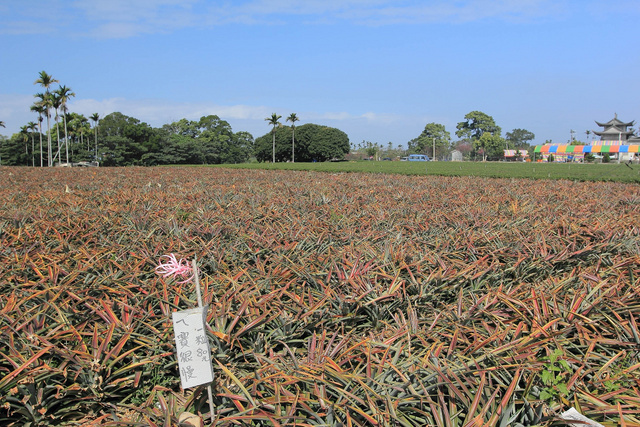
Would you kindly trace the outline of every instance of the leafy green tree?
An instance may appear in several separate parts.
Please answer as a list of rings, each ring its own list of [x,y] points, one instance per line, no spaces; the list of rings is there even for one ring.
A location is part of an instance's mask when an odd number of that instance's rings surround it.
[[[216,115],[211,115],[200,118],[198,123],[200,132],[198,139],[200,146],[202,163],[209,164],[218,164],[223,163],[222,158],[222,153],[229,147],[233,145],[233,134],[232,129],[229,123],[221,119]]]
[[[272,158],[272,162],[275,163],[276,159],[276,152],[275,145],[276,147],[275,138],[275,134],[276,126],[279,126],[279,120],[282,116],[275,114],[277,113],[272,113],[272,117],[265,118],[266,121],[268,121],[269,125],[273,126],[272,132],[273,138]]]
[[[296,159],[303,162],[316,161],[324,161],[334,159],[342,159],[350,150],[348,136],[338,129],[309,123],[298,127],[296,131]],[[270,139],[268,134],[255,139],[255,156],[258,161],[268,161],[274,150],[276,161],[286,161],[290,155],[290,130],[282,127],[277,129]],[[273,137],[275,137],[275,145],[273,145]]]
[[[460,138],[466,138],[471,140],[474,148],[474,152],[481,147],[487,142],[486,140],[481,143],[479,141],[483,134],[488,133],[492,135],[500,136],[501,132],[501,128],[497,125],[492,117],[480,111],[472,111],[465,116],[465,121],[457,123],[456,135]],[[482,154],[484,161],[487,157],[484,148]]]
[[[482,154],[484,160],[498,160],[504,157],[505,140],[501,137],[487,132],[482,135],[478,140],[474,141],[474,150]]]
[[[153,149],[143,156],[143,164],[202,164],[241,163],[247,161],[252,154],[253,146],[253,137],[248,132],[241,132],[234,134],[229,123],[214,115],[202,117],[199,121],[191,121],[184,119],[164,126],[157,132],[161,141],[159,149]]]
[[[440,153],[442,155],[447,154],[450,149],[451,140],[450,133],[446,129],[444,125],[432,122],[432,123],[427,124],[421,134],[416,138],[408,142],[409,153],[426,154],[430,155],[434,159],[436,158],[436,154]],[[434,150],[434,141],[435,143],[435,153]]]
[[[535,134],[525,129],[520,129],[518,128],[506,133],[506,140],[509,148],[520,148],[525,149],[530,146],[530,142],[535,139]]]
[[[343,159],[345,155],[349,152],[350,146],[347,134],[336,128],[318,125],[313,125],[309,126],[301,126],[299,129],[299,144],[302,139],[303,147],[307,147],[308,156],[307,161],[326,161],[336,159]]]
[[[29,164],[28,153],[28,131],[26,130],[26,126],[23,126],[20,132],[14,134],[9,138],[2,137],[2,143],[0,146],[0,154],[1,164],[7,166],[26,166]]]
[[[253,151],[254,140],[252,135],[248,132],[241,131],[233,134],[231,139],[223,147],[220,157],[221,163],[226,164],[244,163],[248,161]]]
[[[464,117],[465,121],[459,122],[457,125],[456,135],[460,138],[470,138],[474,140],[477,140],[486,132],[499,135],[501,134],[501,128],[497,125],[492,117],[480,111],[472,111]]]
[[[195,121],[190,121],[184,118],[179,121],[164,125],[162,128],[170,134],[180,135],[185,136],[192,138],[196,138],[200,135],[199,122]]]
[[[295,122],[300,120],[299,119],[296,114],[297,113],[291,113],[289,117],[285,120],[291,122],[292,136],[292,155],[291,160],[292,158],[292,163],[295,162]]]
[[[127,116],[119,112],[115,112],[106,116],[101,120],[100,127],[102,138],[100,146],[102,149],[101,155],[103,164],[110,166],[118,166],[143,165],[142,160],[144,154],[152,151],[156,151],[159,147],[157,135],[151,127],[145,123],[141,123],[138,119]]]

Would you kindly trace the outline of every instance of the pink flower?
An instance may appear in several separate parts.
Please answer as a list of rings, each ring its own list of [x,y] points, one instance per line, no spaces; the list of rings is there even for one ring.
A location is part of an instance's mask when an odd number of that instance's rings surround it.
[[[176,283],[180,284],[190,282],[194,277],[194,273],[192,268],[187,260],[183,259],[178,260],[174,254],[164,255],[160,257],[159,265],[155,269],[156,273],[166,278],[169,277],[176,279],[179,277],[185,279]],[[162,262],[163,257],[167,259],[167,262]]]

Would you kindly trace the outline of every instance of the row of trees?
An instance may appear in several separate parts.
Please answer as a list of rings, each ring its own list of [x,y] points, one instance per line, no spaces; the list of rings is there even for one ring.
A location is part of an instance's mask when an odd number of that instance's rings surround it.
[[[311,124],[302,125],[296,133],[296,124],[300,119],[294,112],[285,120],[292,123],[290,127],[280,124],[281,115],[274,114],[266,119],[272,127],[270,139],[268,133],[257,140],[248,132],[233,132],[229,123],[214,115],[205,116],[196,121],[184,119],[156,128],[119,112],[112,113],[102,118],[96,113],[88,118],[80,114],[68,111],[67,101],[75,95],[67,86],[52,87],[59,82],[43,70],[34,84],[42,85],[44,91],[35,95],[37,100],[31,108],[38,116],[38,123],[30,122],[10,138],[0,137],[0,165],[52,166],[57,163],[96,162],[105,166],[180,164],[212,164],[245,162],[255,157],[259,161],[306,161],[342,158],[349,152],[349,140],[345,133],[333,128]],[[88,121],[93,120],[93,136]],[[46,117],[46,130],[42,127]]]
[[[459,150],[465,157],[473,159],[479,158],[483,160],[499,160],[504,158],[504,149],[530,149],[530,143],[536,137],[533,133],[524,129],[514,129],[506,134],[504,139],[501,135],[501,129],[492,117],[480,111],[472,111],[465,116],[463,121],[457,123],[455,135],[460,139],[454,142],[443,124],[429,123],[418,137],[408,142],[408,153],[426,154],[433,158],[446,158],[452,150]]]
[[[35,166],[36,153],[34,133],[38,129],[39,139],[39,154],[40,166],[44,166],[45,157],[43,153],[42,124],[45,117],[47,124],[47,166],[51,166],[57,161],[62,162],[62,150],[64,146],[65,162],[69,163],[69,124],[67,119],[76,120],[72,123],[74,131],[80,131],[82,135],[84,130],[88,130],[88,120],[83,116],[70,116],[67,103],[75,94],[68,86],[60,85],[56,90],[51,87],[59,81],[44,71],[40,71],[38,79],[33,83],[39,85],[45,90],[34,95],[37,99],[31,107],[31,111],[38,115],[38,124],[31,122],[21,128],[21,133],[23,140],[28,140],[30,135],[32,144],[31,153],[32,166]],[[51,121],[52,113],[54,113],[57,148],[53,154]],[[64,140],[61,142],[60,131],[60,118],[62,118],[64,126]],[[99,114],[95,113],[90,118],[94,123],[96,129],[99,119]],[[29,155],[28,148],[25,154]]]
[[[283,126],[280,122],[281,116],[275,113],[265,119],[272,128],[270,133],[256,139],[248,132],[233,132],[229,123],[214,115],[205,116],[196,121],[182,120],[156,128],[118,112],[107,115],[101,121],[97,113],[88,119],[80,114],[68,112],[64,99],[74,95],[63,86],[53,93],[47,90],[54,79],[42,72],[38,81],[45,85],[47,92],[35,95],[40,99],[31,108],[39,114],[39,125],[31,121],[9,140],[3,141],[0,150],[0,163],[7,165],[43,165],[45,160],[49,167],[64,157],[64,162],[96,161],[106,166],[175,164],[212,164],[245,162],[254,157],[258,161],[323,161],[342,158],[351,148],[347,134],[337,129],[313,124],[306,124],[297,128],[298,116],[293,112],[286,120],[292,126]],[[503,138],[499,127],[491,116],[479,111],[471,111],[457,126],[456,135],[461,139],[454,142],[443,124],[429,123],[418,137],[411,140],[405,152],[400,145],[395,150],[390,142],[385,152],[383,147],[365,141],[356,148],[370,156],[394,157],[405,154],[416,153],[426,154],[433,158],[447,158],[452,150],[459,150],[466,158],[488,160],[501,160],[505,149],[529,149],[535,134],[524,129],[514,129]],[[55,123],[52,128],[47,121],[47,154],[43,153],[42,117],[50,118],[55,112]],[[35,139],[40,140],[40,150],[36,148]],[[92,136],[89,119],[94,123]]]
[[[259,161],[322,161],[344,157],[350,149],[348,136],[338,129],[314,124],[305,124],[296,128],[295,123],[299,120],[295,114],[291,115],[292,126],[282,126],[278,121],[270,132],[255,140],[249,132],[233,132],[229,123],[214,115],[205,116],[196,121],[184,119],[155,128],[135,118],[116,112],[103,117],[94,129],[94,133],[90,139],[83,124],[87,120],[84,116],[74,113],[66,113],[67,132],[64,140],[57,137],[59,125],[55,125],[44,135],[37,130],[33,133],[25,129],[0,143],[0,165],[33,165],[47,158],[46,152],[43,156],[29,141],[35,138],[51,138],[53,147],[59,147],[58,152],[63,153],[68,146],[68,154],[63,154],[64,162],[88,162],[96,160],[102,165],[109,166],[180,164],[217,164],[246,162],[253,158]],[[58,161],[60,157],[56,151],[48,164]]]
[[[228,123],[216,116],[206,116],[197,121],[183,120],[155,128],[133,117],[127,116],[118,111],[104,116],[95,128],[91,139],[87,133],[86,118],[80,114],[66,113],[68,131],[65,140],[58,139],[55,125],[44,137],[51,138],[53,146],[68,147],[68,157],[63,155],[64,159],[62,163],[95,162],[105,166],[151,165],[170,164],[200,164],[235,163],[247,161],[253,153],[253,136],[246,132],[234,133]],[[22,131],[3,141],[0,147],[1,165],[34,165],[34,158],[46,159],[47,155],[40,156],[38,151],[25,142],[27,136],[43,135],[37,131],[26,133]],[[59,159],[54,153],[51,164]]]
[[[309,123],[291,129],[286,126],[276,126],[272,128],[271,136],[265,135],[255,140],[254,154],[257,161],[267,161],[280,162],[297,160],[302,162],[323,161],[342,159],[350,150],[350,144],[347,134],[336,128]],[[295,151],[293,148],[295,143]]]

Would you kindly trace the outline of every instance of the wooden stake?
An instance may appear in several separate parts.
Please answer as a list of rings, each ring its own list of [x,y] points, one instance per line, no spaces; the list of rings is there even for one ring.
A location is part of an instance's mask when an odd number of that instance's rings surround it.
[[[203,304],[201,292],[199,278],[199,272],[196,261],[195,256],[192,262],[192,267],[194,274],[194,279],[196,287],[197,297],[198,303],[198,307],[203,307]],[[208,399],[210,410],[210,420],[212,424],[214,419],[215,414],[215,410],[213,404],[213,396],[211,383],[207,385]]]

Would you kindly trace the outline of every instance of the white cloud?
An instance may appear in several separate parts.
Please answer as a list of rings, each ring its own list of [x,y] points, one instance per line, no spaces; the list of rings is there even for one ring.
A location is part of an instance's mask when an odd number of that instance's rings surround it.
[[[34,97],[29,95],[7,94],[0,94],[0,118],[5,124],[5,128],[0,128],[0,134],[10,136],[14,133],[19,132],[21,126],[25,125],[30,121],[37,122],[37,115],[30,111],[30,107],[34,104]]]
[[[256,0],[229,2],[225,1],[209,2],[201,0],[85,0],[68,3],[53,1],[49,15],[38,14],[35,18],[30,12],[39,4],[45,6],[42,0],[32,1],[9,6],[3,22],[0,17],[0,33],[38,33],[62,27],[67,33],[82,32],[98,38],[126,38],[142,34],[165,33],[189,27],[202,27],[231,23],[256,24],[272,24],[285,23],[288,18],[296,16],[309,23],[348,22],[364,25],[415,24],[438,22],[465,22],[489,19],[514,20],[525,20],[548,16],[556,16],[564,9],[569,8],[569,0],[466,0],[453,2],[448,0],[406,0],[402,1],[380,0]],[[637,12],[637,8],[630,3],[623,7]]]
[[[196,120],[203,116],[216,115],[229,122],[234,132],[247,131],[256,137],[266,134],[270,130],[264,120],[274,112],[289,111],[289,108],[269,106],[234,105],[220,105],[205,103],[172,102],[160,99],[145,99],[131,100],[123,98],[112,98],[100,100],[74,98],[69,104],[70,111],[89,116],[97,112],[101,118],[115,111],[137,119],[155,128],[181,119]],[[348,134],[352,143],[367,139],[376,142],[392,141],[402,144],[420,134],[426,122],[434,120],[416,116],[405,116],[374,112],[368,112],[357,114],[346,112],[324,112],[302,111],[297,113],[301,120],[300,124],[313,123],[335,127],[342,130]],[[0,118],[6,123],[6,129],[0,127],[0,133],[9,136],[19,131],[20,127],[31,121],[37,121],[37,117],[29,109],[34,100],[33,96],[25,95],[0,95]],[[399,128],[403,134],[397,134]]]
[[[210,115],[217,115],[225,120],[235,119],[242,120],[262,120],[272,112],[269,108],[262,106],[251,106],[241,105],[225,106],[203,103],[178,103],[165,100],[150,99],[140,100],[129,100],[122,98],[112,98],[98,101],[92,99],[76,100],[69,103],[70,110],[86,115],[96,112],[103,116],[112,112],[119,112],[148,123],[153,126],[158,126],[185,118],[192,120],[196,120],[203,116]]]

